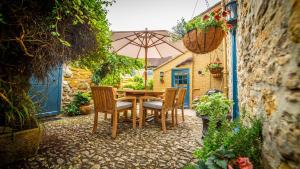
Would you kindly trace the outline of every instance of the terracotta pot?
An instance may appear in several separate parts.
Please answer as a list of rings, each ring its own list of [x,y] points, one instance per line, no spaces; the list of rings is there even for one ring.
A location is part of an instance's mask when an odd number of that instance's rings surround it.
[[[80,105],[79,109],[81,114],[84,115],[90,114],[92,111],[92,106],[89,104],[85,105]]]
[[[222,67],[218,67],[220,68],[209,68],[210,73],[211,73],[214,78],[218,78],[222,77],[222,72],[224,68]]]
[[[41,139],[43,133],[43,129],[42,127],[37,125],[38,127],[30,129],[9,133],[4,134],[0,134],[0,162],[0,166],[4,165],[27,158],[34,156],[35,156],[38,150]]]
[[[200,54],[204,54],[212,51],[216,49],[221,43],[224,37],[225,33],[222,28],[218,27],[211,27],[206,30],[198,29],[194,29],[185,34],[183,38],[183,42],[186,48],[190,51],[194,53]]]

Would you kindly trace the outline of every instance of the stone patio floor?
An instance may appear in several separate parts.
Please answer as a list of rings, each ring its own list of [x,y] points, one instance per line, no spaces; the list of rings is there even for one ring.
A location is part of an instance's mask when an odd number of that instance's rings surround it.
[[[163,134],[158,123],[150,122],[142,129],[138,129],[134,130],[131,123],[120,123],[118,127],[118,132],[116,140],[111,138],[111,131],[110,120],[104,121],[103,115],[100,116],[97,134],[91,134],[93,123],[93,114],[84,116],[70,117],[57,117],[46,120],[42,124],[45,128],[45,134],[39,150],[37,156],[14,164],[5,168],[51,168],[71,169],[75,168],[108,169],[127,169],[131,168],[148,169],[161,168],[170,169],[183,168],[186,164],[197,161],[193,156],[194,150],[201,146],[201,120],[195,116],[193,111],[187,109],[185,118],[185,122],[180,124],[176,128],[171,128],[169,121],[167,134]],[[181,117],[178,121],[181,122]]]

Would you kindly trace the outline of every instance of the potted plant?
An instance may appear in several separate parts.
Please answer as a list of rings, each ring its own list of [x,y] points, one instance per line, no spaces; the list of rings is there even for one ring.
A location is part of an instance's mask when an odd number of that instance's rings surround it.
[[[220,9],[216,9],[218,10],[213,11],[208,14],[205,14],[202,18],[198,17],[186,23],[183,18],[177,25],[178,26],[173,27],[174,32],[173,36],[176,39],[183,37],[183,43],[187,49],[194,53],[200,54],[204,54],[212,51],[218,47],[221,43],[226,31],[232,27],[232,25],[227,23],[226,17],[230,11],[223,11]]]
[[[214,78],[218,78],[222,77],[222,72],[224,68],[223,67],[221,62],[213,62],[215,63],[211,63],[207,65],[207,68],[210,72]]]
[[[1,27],[0,46],[1,51],[0,58],[0,160],[0,166],[29,157],[34,156],[38,149],[43,130],[37,122],[36,117],[38,106],[33,102],[29,92],[33,78],[42,82],[46,82],[53,70],[57,67],[68,62],[78,60],[78,64],[84,64],[89,68],[97,66],[102,63],[104,54],[109,53],[108,48],[110,45],[110,38],[109,29],[105,13],[104,4],[109,5],[110,2],[106,2],[91,0],[81,4],[81,0],[74,3],[70,1],[58,1],[46,0],[41,3],[34,1],[19,1],[1,0],[1,6],[0,23]],[[56,84],[51,81],[48,85]],[[42,98],[35,97],[36,101]]]
[[[217,120],[216,121],[216,125],[218,125],[219,120],[223,118],[224,117],[228,118],[228,113],[230,109],[232,102],[232,101],[228,99],[221,93],[213,93],[215,94],[208,95],[204,95],[199,98],[193,102],[194,108],[197,114],[197,115],[201,117],[203,121],[203,136],[206,134],[210,120],[211,119]]]
[[[92,108],[90,104],[91,98],[89,93],[78,92],[74,97],[75,106],[76,104],[79,108],[79,112],[84,115],[90,114],[92,112]]]
[[[1,119],[0,126],[0,146],[1,144],[0,153],[0,166],[14,162],[20,160],[24,158],[33,156],[37,153],[41,140],[43,133],[43,128],[38,122],[35,116],[36,112],[36,107],[29,96],[25,93],[20,93],[18,98],[14,97],[15,96],[12,90],[8,91],[5,91],[0,88],[0,101],[6,102],[6,105],[0,104],[1,116],[4,115],[4,118],[0,118]]]

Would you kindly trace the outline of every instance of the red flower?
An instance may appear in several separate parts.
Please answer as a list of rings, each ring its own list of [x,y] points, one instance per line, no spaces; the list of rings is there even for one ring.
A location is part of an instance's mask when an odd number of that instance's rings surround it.
[[[204,15],[203,20],[207,20],[209,17],[208,15]]]
[[[218,21],[221,19],[220,15],[215,15],[214,18],[217,22]]]
[[[227,28],[230,29],[234,28],[233,27],[233,25],[229,24],[227,24]]]
[[[215,10],[214,13],[219,13],[221,9],[222,8],[219,8]]]
[[[236,162],[240,169],[253,169],[253,166],[249,159],[250,158],[243,157],[239,157],[236,161]]]
[[[226,17],[228,13],[227,11],[223,11],[222,14],[223,17]]]

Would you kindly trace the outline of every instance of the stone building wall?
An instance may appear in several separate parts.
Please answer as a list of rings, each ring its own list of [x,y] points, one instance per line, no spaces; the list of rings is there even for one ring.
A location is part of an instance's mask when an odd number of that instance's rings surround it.
[[[237,39],[239,63],[238,61],[239,91],[239,98],[241,106],[255,115],[264,115],[264,120],[263,135],[264,139],[263,148],[263,160],[265,168],[300,169],[300,42],[300,0],[238,0],[238,11],[239,11]]]
[[[62,102],[62,106],[63,106],[71,102],[73,97],[78,91],[85,92],[90,92],[91,78],[92,74],[89,70],[85,69],[77,68],[70,66],[64,66],[63,75],[63,83]]]

